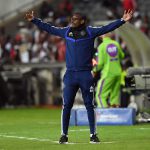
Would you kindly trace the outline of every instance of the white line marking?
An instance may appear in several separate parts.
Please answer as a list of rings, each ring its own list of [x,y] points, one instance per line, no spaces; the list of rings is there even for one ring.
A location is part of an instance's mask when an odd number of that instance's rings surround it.
[[[48,139],[32,138],[20,136],[8,135],[6,135],[0,134],[0,137],[9,138],[23,139],[27,140],[36,141],[43,141],[41,142],[45,141],[43,142],[47,141],[50,142],[54,142],[56,141],[52,141]]]
[[[117,142],[113,141],[110,141],[108,142],[102,142],[100,143],[107,144],[112,144]]]
[[[149,130],[150,128],[138,128],[141,130]]]
[[[48,124],[55,125],[59,125],[61,123],[55,122],[38,122],[38,124],[44,125]]]
[[[51,125],[60,125],[60,123],[58,122],[37,122],[37,124],[44,125],[50,124]],[[6,125],[15,125],[15,123],[9,123]],[[1,126],[5,125],[5,123],[0,123],[0,127]]]
[[[44,139],[38,138],[28,137],[18,136],[12,135],[0,134],[0,137],[5,138],[12,138],[19,139],[23,139],[31,141],[35,141],[46,142],[50,142],[54,143],[59,144],[59,141],[53,141],[49,139]],[[101,142],[96,144],[112,144],[117,142],[113,141],[110,141],[108,142]],[[90,144],[88,143],[76,143],[70,142],[67,144],[71,144],[69,145],[74,144]]]
[[[47,142],[50,142],[59,144],[59,141],[54,141],[47,139],[33,138],[29,137],[31,138],[27,137],[20,136],[6,135],[0,134],[0,137],[7,138],[12,138],[19,139],[23,139],[33,141]],[[70,144],[80,144],[78,143],[67,143]],[[80,143],[83,144],[88,144],[86,143]]]

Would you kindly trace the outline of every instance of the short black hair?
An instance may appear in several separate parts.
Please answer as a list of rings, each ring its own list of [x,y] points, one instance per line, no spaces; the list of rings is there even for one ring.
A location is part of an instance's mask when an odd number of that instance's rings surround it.
[[[74,12],[72,16],[74,15],[78,15],[81,16],[82,19],[86,21],[87,19],[86,15],[80,12]]]

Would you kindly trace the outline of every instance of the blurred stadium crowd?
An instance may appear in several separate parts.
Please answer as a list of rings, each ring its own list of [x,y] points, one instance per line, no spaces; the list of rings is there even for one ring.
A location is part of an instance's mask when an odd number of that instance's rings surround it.
[[[20,62],[24,63],[33,62],[46,62],[48,61],[53,62],[57,62],[55,61],[61,62],[65,60],[65,44],[63,40],[57,37],[48,34],[40,30],[33,25],[22,21],[19,21],[17,26],[15,35],[12,36],[5,33],[5,27],[0,27],[0,51],[1,59],[7,63]],[[51,4],[54,1],[44,1],[39,8],[38,17],[57,26],[63,27],[68,25],[69,18],[72,13],[76,8],[75,5],[80,4],[80,7],[87,7],[83,9],[88,9],[89,4],[87,3],[92,3],[93,5],[98,4],[105,8],[106,17],[105,20],[113,20],[117,18],[121,17],[122,12],[127,9],[131,9],[135,10],[134,17],[131,23],[135,25],[135,27],[143,31],[146,35],[150,36],[150,27],[149,18],[146,13],[142,17],[137,5],[136,0],[99,0],[101,1],[95,0],[91,1],[87,0],[80,0],[82,1],[74,0],[71,1],[67,0],[62,0],[55,9]],[[93,21],[91,17],[89,21]],[[93,18],[94,20],[94,15]],[[88,18],[88,14],[87,15]]]
[[[1,64],[27,63],[31,63],[60,62],[65,62],[65,41],[58,37],[52,35],[48,35],[47,33],[40,30],[35,26],[31,23],[26,23],[28,22],[18,20],[15,33],[14,35],[8,34],[5,31],[5,26],[0,27],[0,60]],[[134,17],[131,22],[135,27],[139,29],[149,37],[150,37],[150,27],[149,16],[147,12],[141,13],[140,9],[138,4],[139,0],[79,0],[61,0],[57,5],[57,7],[53,7],[52,5],[55,1],[49,0],[45,0],[40,6],[36,15],[38,17],[45,21],[50,23],[56,26],[63,27],[68,25],[69,19],[71,15],[74,11],[79,11],[84,10],[84,12],[89,19],[89,23],[93,24],[95,20],[113,20],[117,18],[120,18],[124,10],[130,9],[134,9]],[[122,62],[123,69],[127,69],[128,67],[133,65],[132,60],[127,48],[125,41],[121,39],[120,40],[121,45],[125,53],[125,58]],[[21,96],[17,99],[27,98],[25,91],[26,91],[27,86],[25,83]],[[54,75],[56,72],[55,83],[61,86],[57,83],[61,81],[57,76],[61,73],[57,70],[53,70]],[[100,15],[100,8],[104,10],[105,15]],[[4,90],[3,95],[7,95],[8,91],[6,86],[6,90]],[[4,89],[5,86],[2,80],[1,82],[1,86]],[[97,16],[100,18],[95,18],[94,12],[97,12]],[[45,80],[41,80],[40,85],[44,84]],[[47,83],[51,85],[51,80],[55,80],[50,77],[50,82]],[[7,99],[1,94],[1,99]],[[95,9],[91,12],[91,6]],[[31,102],[31,104],[35,104],[37,102]],[[25,78],[24,81],[24,82],[29,79]],[[44,91],[43,87],[41,93],[43,93]],[[33,85],[36,87],[36,84]]]

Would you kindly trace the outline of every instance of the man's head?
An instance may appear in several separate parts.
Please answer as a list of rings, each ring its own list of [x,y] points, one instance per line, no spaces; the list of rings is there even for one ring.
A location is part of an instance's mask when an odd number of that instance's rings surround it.
[[[85,16],[80,13],[74,13],[71,18],[70,25],[71,27],[75,28],[85,25],[86,21],[86,16]]]

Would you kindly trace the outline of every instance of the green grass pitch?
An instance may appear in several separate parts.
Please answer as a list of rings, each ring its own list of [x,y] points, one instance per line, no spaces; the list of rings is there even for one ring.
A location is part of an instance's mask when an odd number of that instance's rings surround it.
[[[70,144],[62,145],[58,144],[58,142],[60,135],[61,123],[60,125],[61,118],[60,120],[61,109],[51,109],[31,108],[27,109],[26,107],[21,109],[4,109],[0,110],[0,150],[81,150],[79,149],[86,150],[144,150],[150,150],[150,124],[140,124],[132,126],[98,126],[97,128],[98,134],[101,140],[101,144],[89,144],[89,130],[88,126],[71,126],[69,129],[69,140]]]

